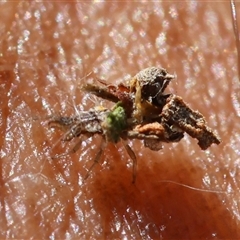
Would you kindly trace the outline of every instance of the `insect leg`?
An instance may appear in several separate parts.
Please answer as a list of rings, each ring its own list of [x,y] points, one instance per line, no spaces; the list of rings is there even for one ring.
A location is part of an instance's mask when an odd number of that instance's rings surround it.
[[[71,150],[67,151],[67,152],[62,154],[58,154],[54,156],[50,157],[53,159],[60,158],[74,153],[80,148],[82,141],[83,140],[79,140]]]
[[[96,164],[99,163],[100,160],[103,152],[103,148],[104,149],[106,145],[106,141],[104,140],[103,140],[100,146],[100,149],[97,154],[95,158],[93,163],[89,169],[85,177],[84,176],[84,181],[89,177],[90,173]]]
[[[122,141],[123,145],[131,159],[132,159],[133,163],[133,178],[132,183],[135,183],[137,170],[137,160],[136,156],[134,152],[131,148],[126,142]]]

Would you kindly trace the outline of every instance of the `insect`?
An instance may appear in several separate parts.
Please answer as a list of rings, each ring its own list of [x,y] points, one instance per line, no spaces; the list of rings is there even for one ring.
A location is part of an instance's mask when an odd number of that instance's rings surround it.
[[[101,107],[96,107],[87,111],[80,111],[77,115],[69,117],[55,116],[49,122],[50,128],[59,128],[65,132],[61,140],[64,141],[70,141],[74,138],[78,138],[83,134],[89,137],[98,134],[103,137],[103,141],[91,167],[89,169],[85,179],[88,177],[90,172],[96,163],[98,163],[102,155],[104,147],[107,142],[117,143],[121,141],[133,163],[133,182],[135,182],[136,177],[137,159],[135,153],[126,142],[128,139],[139,139],[144,141],[144,146],[154,151],[159,151],[162,147],[162,142],[179,142],[184,136],[184,132],[188,133],[192,137],[198,139],[198,143],[201,149],[206,150],[212,143],[219,144],[221,139],[206,125],[204,117],[198,111],[194,111],[184,102],[182,98],[173,94],[167,94],[164,92],[167,86],[174,76],[170,74],[163,68],[151,67],[139,72],[127,85],[122,84],[116,85],[107,85],[104,81],[98,80],[103,86],[91,84],[86,84],[82,89],[104,99],[115,102],[115,104],[112,109]],[[82,143],[80,139],[75,146],[69,152],[52,157],[54,158],[61,157],[76,152]]]

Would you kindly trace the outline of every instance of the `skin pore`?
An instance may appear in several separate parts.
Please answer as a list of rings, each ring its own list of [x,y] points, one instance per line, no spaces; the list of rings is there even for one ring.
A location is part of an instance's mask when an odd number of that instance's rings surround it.
[[[1,191],[0,232],[2,238],[44,239],[48,238],[109,239],[161,239],[199,238],[208,239],[239,238],[239,151],[239,87],[236,46],[231,19],[230,4],[226,2],[217,3],[175,2],[132,3],[120,2],[108,3],[27,2],[1,2],[1,54],[0,59],[1,107]],[[47,125],[47,116],[54,114],[70,115],[77,113],[73,106],[86,110],[96,105],[100,105],[100,100],[81,92],[78,87],[86,81],[86,75],[90,73],[110,83],[118,83],[129,79],[141,70],[150,66],[160,66],[166,68],[170,74],[176,74],[176,78],[166,90],[180,96],[195,110],[199,110],[205,117],[210,127],[217,131],[223,142],[218,146],[214,145],[204,152],[198,146],[196,140],[187,136],[178,144],[164,144],[162,151],[156,152],[146,149],[140,141],[133,141],[132,147],[137,156],[138,164],[136,183],[132,185],[132,162],[122,145],[107,145],[100,163],[95,166],[87,180],[83,180],[97,153],[101,144],[101,137],[82,138],[83,142],[79,150],[74,154],[61,158],[52,160],[51,156],[71,149],[77,141],[70,142],[65,148],[56,143],[62,135],[61,131],[51,131]],[[200,189],[212,190],[214,192],[206,192],[185,187],[182,184]],[[112,104],[103,102],[104,107]]]

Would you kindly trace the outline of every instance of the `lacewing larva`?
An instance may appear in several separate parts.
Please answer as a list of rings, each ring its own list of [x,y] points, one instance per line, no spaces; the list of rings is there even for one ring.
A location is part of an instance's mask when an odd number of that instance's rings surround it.
[[[65,132],[61,140],[64,141],[70,141],[74,138],[79,138],[83,135],[92,136],[99,133],[103,138],[103,142],[85,178],[86,179],[93,167],[101,158],[105,144],[108,142],[116,143],[122,140],[124,146],[129,156],[133,162],[133,182],[135,181],[136,175],[137,159],[135,154],[126,141],[130,139],[139,139],[144,141],[144,146],[154,151],[159,151],[162,147],[162,142],[178,142],[183,138],[185,133],[198,140],[198,144],[203,151],[213,144],[220,144],[220,138],[208,127],[202,114],[197,111],[192,110],[184,101],[181,97],[170,93],[165,93],[166,88],[174,76],[170,74],[163,68],[151,67],[143,70],[137,74],[125,85],[122,83],[118,85],[109,85],[99,79],[101,85],[87,84],[83,86],[83,90],[102,98],[115,103],[115,105],[110,109],[100,106],[84,111],[80,111],[77,115],[68,117],[58,116],[52,118],[49,122],[49,126],[53,128],[59,128]],[[53,156],[53,158],[62,157],[77,151],[81,144],[81,138],[77,143],[69,152]]]

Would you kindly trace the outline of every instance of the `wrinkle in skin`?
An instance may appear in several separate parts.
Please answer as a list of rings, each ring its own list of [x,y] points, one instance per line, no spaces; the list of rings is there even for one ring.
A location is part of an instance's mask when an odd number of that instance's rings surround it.
[[[239,173],[238,168],[239,160],[239,106],[237,72],[237,55],[231,20],[229,3],[201,3],[195,2],[181,3],[90,3],[20,2],[19,4],[6,2],[1,5],[1,12],[8,11],[8,15],[2,14],[0,76],[2,90],[1,99],[2,105],[1,120],[1,203],[0,231],[4,238],[83,238],[87,239],[118,238],[136,239],[143,238],[190,238],[239,238],[239,208],[238,203]],[[140,70],[150,66],[162,66],[178,77],[167,90],[181,96],[194,109],[203,113],[210,127],[218,131],[222,139],[221,145],[212,147],[205,152],[199,149],[195,140],[185,137],[179,144],[165,144],[163,151],[155,152],[145,149],[140,142],[134,141],[133,146],[138,158],[138,167],[136,184],[132,186],[132,163],[121,144],[114,146],[110,145],[105,149],[101,164],[97,164],[84,184],[83,179],[92,162],[100,144],[99,136],[92,139],[82,138],[83,144],[76,154],[55,160],[51,159],[52,154],[67,151],[74,146],[74,141],[66,146],[57,145],[53,150],[52,147],[61,136],[61,132],[53,132],[47,128],[46,116],[53,114],[69,115],[74,113],[73,102],[82,110],[100,103],[100,101],[85,95],[77,87],[87,80],[83,77],[93,71],[96,76],[110,83],[118,83],[134,75]],[[175,184],[163,182],[168,180],[202,189],[219,190],[219,194],[196,191]],[[41,120],[33,121],[33,116],[39,116]]]

